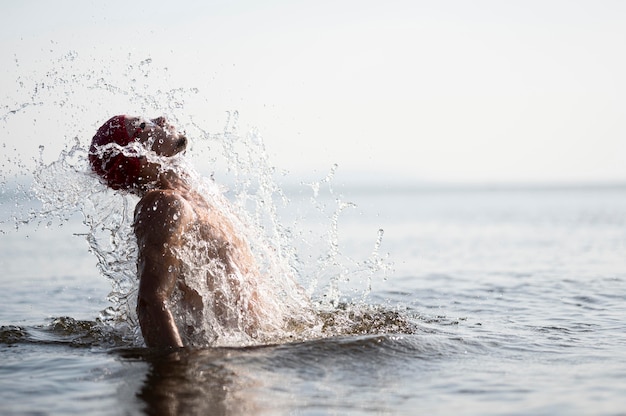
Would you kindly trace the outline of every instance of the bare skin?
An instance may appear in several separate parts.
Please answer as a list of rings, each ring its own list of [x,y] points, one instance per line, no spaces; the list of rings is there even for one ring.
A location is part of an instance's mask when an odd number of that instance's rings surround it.
[[[206,276],[209,289],[215,290],[213,308],[218,319],[228,325],[227,307],[233,306],[224,304],[225,298],[219,291],[225,276],[237,275],[250,277],[253,284],[260,275],[247,242],[238,236],[231,221],[188,185],[185,180],[170,170],[161,170],[158,164],[152,163],[143,158],[141,168],[141,178],[135,191],[141,198],[135,209],[134,229],[138,245],[138,274],[140,280],[137,307],[138,317],[145,343],[150,347],[183,347],[183,341],[168,303],[177,287],[183,294],[183,301],[196,310],[204,308],[201,296],[185,284],[181,260],[176,253],[186,243],[185,236],[192,233],[208,243],[204,261],[219,261],[223,271],[220,275],[210,273]],[[172,156],[184,150],[187,140],[162,118],[153,120],[154,124],[142,125],[142,119],[128,117],[126,129],[160,156]],[[240,306],[251,318],[252,323],[258,318],[254,309],[257,299],[255,290],[251,290],[252,295]],[[239,293],[238,283],[234,280],[228,282],[230,292]]]

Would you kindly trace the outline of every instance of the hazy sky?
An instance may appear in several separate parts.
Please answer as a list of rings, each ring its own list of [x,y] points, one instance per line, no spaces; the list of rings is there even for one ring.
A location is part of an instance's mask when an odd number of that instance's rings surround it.
[[[6,131],[1,140],[24,158],[34,157],[40,143],[56,155],[69,136],[88,135],[111,114],[137,112],[137,103],[122,94],[115,100],[99,102],[70,79],[75,69],[53,61],[72,52],[84,67],[106,71],[134,64],[150,57],[153,70],[144,77],[144,88],[197,87],[200,99],[172,110],[200,120],[208,131],[219,133],[223,129],[227,111],[239,111],[239,129],[259,128],[275,166],[298,174],[309,171],[325,172],[336,162],[345,174],[382,174],[413,181],[579,181],[626,180],[626,52],[626,1],[532,1],[394,1],[149,1],[25,1],[4,3],[0,14],[1,64],[3,68],[1,117],[14,107],[23,92],[15,81],[20,75],[32,84],[36,77],[49,78],[50,69],[69,82],[66,92],[60,82],[40,110],[59,115],[53,125],[67,134],[43,126],[46,116],[26,108],[0,122]],[[72,118],[62,108],[84,109]],[[26,119],[39,118],[31,129],[23,127]],[[14,145],[17,136],[25,143]]]

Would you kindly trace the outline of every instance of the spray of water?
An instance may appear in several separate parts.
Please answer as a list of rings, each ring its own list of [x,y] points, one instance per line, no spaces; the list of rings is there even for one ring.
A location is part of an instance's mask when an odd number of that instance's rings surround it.
[[[277,170],[271,165],[260,133],[253,129],[245,134],[238,133],[238,112],[230,112],[224,131],[217,133],[206,132],[190,115],[187,119],[176,118],[185,108],[185,99],[200,92],[196,89],[176,88],[149,93],[147,85],[158,71],[149,59],[128,64],[119,84],[113,84],[104,73],[78,71],[71,74],[65,69],[79,58],[70,52],[55,63],[42,82],[34,81],[34,88],[26,86],[26,79],[33,81],[38,75],[21,76],[20,83],[30,94],[29,99],[5,107],[1,120],[5,122],[35,106],[50,110],[71,107],[68,131],[77,131],[57,158],[47,163],[42,146],[33,173],[33,192],[41,203],[41,208],[14,216],[14,223],[38,221],[65,221],[77,211],[82,214],[85,231],[82,235],[88,241],[91,253],[97,257],[99,273],[111,282],[110,305],[98,318],[102,325],[112,328],[134,346],[142,343],[135,311],[138,284],[136,274],[137,247],[132,228],[134,208],[139,199],[134,195],[108,189],[88,168],[87,151],[95,126],[88,128],[76,122],[76,114],[85,115],[92,111],[72,102],[78,91],[114,98],[126,97],[143,113],[157,110],[165,113],[195,140],[191,151],[202,153],[210,151],[211,157],[206,163],[222,167],[231,178],[228,189],[221,187],[209,177],[202,177],[187,160],[180,158],[162,164],[168,169],[180,169],[194,189],[229,218],[239,234],[248,241],[261,275],[265,277],[258,286],[258,301],[264,305],[253,332],[246,330],[250,323],[241,309],[233,310],[228,322],[220,321],[210,310],[199,316],[179,306],[182,293],[175,294],[172,304],[181,326],[192,326],[196,329],[187,341],[194,345],[244,345],[301,340],[347,333],[388,332],[408,329],[398,314],[366,304],[373,278],[384,277],[392,269],[387,257],[380,252],[384,231],[379,230],[370,255],[364,261],[355,261],[342,255],[339,239],[339,218],[356,205],[337,196],[333,207],[329,207],[319,201],[320,190],[326,186],[331,194],[336,165],[324,179],[301,185],[312,190],[310,208],[321,213],[328,223],[325,231],[315,237],[310,230],[303,230],[298,223],[288,224],[279,216],[279,209],[289,209],[290,200],[277,182]],[[202,277],[208,272],[215,273],[219,265],[205,261],[197,254],[205,243],[191,232],[185,246],[176,254],[184,260],[186,283],[202,296],[204,304],[209,306],[215,293],[241,298],[240,294],[230,293],[228,288],[210,287]],[[343,294],[340,284],[357,275],[364,283],[357,293]],[[246,276],[235,276],[239,281],[245,292]],[[311,258],[318,259],[312,264],[304,264]],[[224,282],[234,277],[224,276]]]

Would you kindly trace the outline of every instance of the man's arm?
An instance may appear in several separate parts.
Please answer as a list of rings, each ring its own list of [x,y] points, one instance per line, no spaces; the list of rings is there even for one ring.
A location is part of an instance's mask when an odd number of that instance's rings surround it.
[[[179,271],[179,261],[171,250],[180,245],[184,225],[191,212],[185,200],[170,191],[152,191],[145,195],[139,203],[135,211],[134,227],[138,245],[138,274],[140,280],[137,307],[138,317],[145,343],[150,347],[182,347],[183,345],[171,312],[167,304],[176,285]]]

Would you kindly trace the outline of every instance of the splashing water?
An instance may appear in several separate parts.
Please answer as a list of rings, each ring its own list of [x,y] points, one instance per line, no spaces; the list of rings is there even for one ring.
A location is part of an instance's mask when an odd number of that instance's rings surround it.
[[[233,178],[228,190],[219,187],[214,181],[199,174],[187,159],[177,157],[167,164],[168,169],[182,170],[193,188],[232,221],[238,234],[247,240],[264,279],[258,285],[259,303],[264,305],[258,321],[263,322],[252,336],[244,329],[250,322],[241,310],[232,310],[230,325],[219,321],[208,307],[202,317],[180,307],[183,293],[176,292],[172,304],[180,326],[195,326],[194,335],[186,340],[193,345],[244,345],[302,340],[345,333],[360,333],[408,331],[408,324],[397,314],[366,303],[372,280],[381,273],[384,277],[391,269],[388,259],[379,252],[384,232],[380,229],[371,254],[364,262],[347,259],[341,253],[338,224],[341,216],[356,205],[337,196],[333,208],[320,203],[318,197],[324,185],[333,196],[332,182],[337,166],[323,180],[302,185],[312,190],[310,209],[319,211],[329,223],[327,230],[313,238],[311,230],[298,229],[298,222],[289,227],[279,218],[279,206],[288,208],[290,201],[275,180],[276,169],[270,164],[261,135],[256,129],[242,136],[237,132],[238,112],[232,112],[222,133],[208,133],[190,117],[186,121],[170,116],[179,128],[195,139],[191,152],[202,154],[210,146],[222,151],[212,153],[209,163],[222,167]],[[131,345],[140,345],[142,341],[135,312],[138,282],[136,275],[137,247],[132,228],[134,208],[138,201],[135,195],[109,190],[90,171],[86,156],[89,142],[95,130],[73,125],[69,129],[79,132],[53,162],[45,163],[43,146],[33,172],[33,192],[42,204],[41,209],[15,216],[15,222],[52,221],[66,222],[73,213],[81,212],[86,229],[85,236],[92,253],[97,257],[99,272],[111,282],[110,307],[101,313],[99,322],[116,330]],[[200,92],[196,89],[177,88],[150,94],[147,87],[137,88],[137,73],[150,79],[155,71],[150,60],[143,60],[137,65],[129,64],[122,78],[130,87],[117,86],[91,72],[75,72],[70,79],[63,78],[66,71],[49,71],[45,76],[50,84],[36,83],[29,100],[14,105],[0,118],[4,123],[32,107],[77,108],[71,104],[72,93],[85,89],[94,94],[131,96],[142,113],[164,109],[170,112],[184,108],[185,99]],[[206,306],[211,303],[216,289],[209,287],[202,277],[210,270],[214,274],[216,265],[202,260],[197,254],[203,243],[196,235],[190,234],[184,249],[177,253],[184,263],[187,284],[201,294]],[[352,306],[346,302],[340,285],[356,274],[365,281]],[[74,63],[78,57],[72,52],[61,59],[64,65]],[[304,264],[303,258],[318,258],[314,264]],[[314,253],[302,253],[304,247],[315,248]],[[224,288],[216,288],[229,296],[237,296]],[[90,109],[81,109],[80,114],[88,114]],[[306,239],[323,242],[309,244]]]

